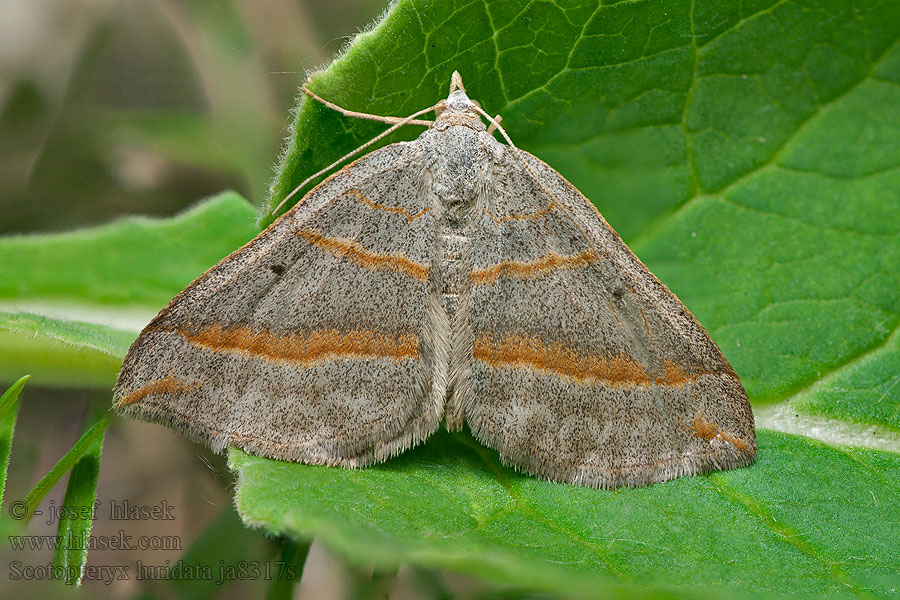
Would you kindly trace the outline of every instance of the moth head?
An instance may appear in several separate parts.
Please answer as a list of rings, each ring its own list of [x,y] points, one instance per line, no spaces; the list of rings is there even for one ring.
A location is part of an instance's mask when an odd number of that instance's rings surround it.
[[[450,91],[447,99],[438,104],[435,108],[435,113],[438,120],[447,123],[471,126],[469,123],[463,121],[469,121],[468,117],[482,125],[477,107],[481,106],[475,101],[470,99],[467,95],[462,83],[461,77],[457,71],[454,71],[451,80]],[[452,114],[455,118],[451,119]],[[462,121],[458,118],[463,117]]]
[[[459,112],[463,113],[468,112],[474,114],[478,113],[472,108],[476,101],[470,100],[463,89],[458,89],[451,92],[446,100],[445,100],[442,112]]]

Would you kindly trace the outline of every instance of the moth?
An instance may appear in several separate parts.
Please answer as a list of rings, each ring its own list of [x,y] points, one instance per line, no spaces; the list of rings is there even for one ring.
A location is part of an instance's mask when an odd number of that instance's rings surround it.
[[[114,391],[114,408],[121,414],[167,425],[218,452],[231,445],[268,458],[353,468],[379,463],[425,440],[442,425],[456,431],[466,425],[480,442],[497,450],[504,463],[549,480],[602,488],[644,485],[680,476],[749,465],[756,456],[754,420],[745,390],[723,354],[687,308],[645,267],[587,199],[551,167],[529,153],[494,138],[498,123],[466,95],[458,73],[453,74],[448,98],[432,107],[437,117],[416,140],[387,145],[336,171],[250,242],[197,278],[149,323],[128,351]]]

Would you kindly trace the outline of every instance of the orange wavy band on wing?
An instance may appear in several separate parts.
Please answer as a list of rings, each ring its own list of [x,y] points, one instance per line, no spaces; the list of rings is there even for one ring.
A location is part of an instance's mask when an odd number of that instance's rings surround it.
[[[471,276],[475,286],[494,282],[501,277],[510,278],[522,278],[538,276],[560,269],[576,268],[596,262],[598,258],[596,253],[590,250],[586,250],[578,254],[565,256],[552,252],[532,261],[504,261],[487,268],[473,271]]]
[[[178,333],[193,345],[217,352],[234,353],[244,353],[252,357],[277,362],[288,362],[303,365],[309,365],[326,361],[348,358],[380,358],[395,361],[418,358],[418,337],[413,334],[391,335],[362,330],[352,330],[348,332],[340,332],[336,330],[320,330],[303,333],[281,335],[270,331],[253,329],[245,326],[224,328],[219,325],[213,325],[194,331],[179,330]]]
[[[301,230],[296,233],[310,244],[337,257],[345,257],[361,266],[370,269],[392,270],[406,273],[419,281],[426,282],[429,270],[428,266],[415,262],[406,257],[399,254],[380,254],[368,250],[356,242],[339,238],[327,237],[318,232],[310,230]]]
[[[528,336],[505,336],[496,343],[491,337],[481,336],[475,339],[474,355],[475,359],[495,367],[514,367],[534,369],[582,382],[588,380],[599,380],[610,385],[628,385],[632,386],[649,384],[651,380],[640,363],[627,357],[603,357],[580,355],[558,343],[544,344],[541,340]]]
[[[377,203],[368,198],[361,190],[355,189],[350,189],[347,193],[373,210],[383,211],[396,214],[401,215],[410,223],[431,211],[429,206],[414,214],[402,207],[398,206],[393,206]]]
[[[746,443],[725,431],[721,430],[717,424],[707,420],[702,415],[698,415],[691,424],[695,436],[705,440],[710,441],[717,438],[733,445],[738,451],[745,452],[748,448]]]
[[[610,386],[624,386],[637,387],[651,385],[677,387],[693,381],[710,372],[689,373],[682,367],[668,360],[664,360],[665,375],[653,378],[648,375],[643,365],[635,359],[625,356],[595,356],[582,354],[559,343],[546,344],[537,338],[524,335],[508,335],[496,341],[491,336],[480,336],[475,339],[474,358],[493,367],[506,367],[534,369],[583,383],[598,381]]]
[[[158,394],[182,394],[190,391],[196,388],[200,384],[199,380],[189,385],[171,375],[169,377],[155,381],[125,396],[118,401],[118,406],[123,407],[137,402],[151,395]]]

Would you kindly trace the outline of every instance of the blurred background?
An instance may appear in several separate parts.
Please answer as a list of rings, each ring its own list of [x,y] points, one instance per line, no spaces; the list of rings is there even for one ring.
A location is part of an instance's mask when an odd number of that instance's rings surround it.
[[[387,4],[386,0],[235,0],[208,2],[197,0],[0,0],[0,233],[66,230],[128,214],[168,215],[203,197],[230,187],[258,204],[263,197],[290,120],[290,111],[305,71],[327,64],[348,38],[375,19]]]
[[[0,235],[71,230],[130,214],[168,216],[208,195],[233,188],[258,205],[264,196],[292,116],[290,112],[305,72],[327,64],[352,35],[372,22],[387,6],[387,0],[7,0],[0,0]],[[107,432],[97,495],[101,502],[93,535],[164,536],[178,548],[138,551],[99,550],[88,553],[88,566],[129,565],[127,580],[87,581],[80,590],[38,577],[12,579],[10,564],[49,565],[49,550],[16,550],[0,537],[0,598],[42,597],[139,598],[227,598],[264,597],[272,582],[244,577],[222,586],[186,578],[137,580],[135,565],[170,566],[181,558],[218,566],[243,562],[283,560],[284,544],[243,527],[232,506],[233,477],[224,460],[164,428],[120,419]],[[22,396],[3,508],[32,487],[77,440],[85,425],[109,409],[109,390],[47,388],[32,380]],[[294,598],[337,598],[381,594],[382,579],[392,580],[391,598],[421,597],[422,587],[441,597],[444,581],[435,574],[401,569],[399,578],[384,577],[374,568],[349,567],[314,543]],[[166,503],[174,509],[174,520],[111,521],[109,501],[146,507]],[[36,516],[28,525],[28,534],[55,535],[56,525]],[[44,511],[61,502],[66,485],[60,482],[42,503]],[[457,592],[467,589],[467,582],[455,578]]]

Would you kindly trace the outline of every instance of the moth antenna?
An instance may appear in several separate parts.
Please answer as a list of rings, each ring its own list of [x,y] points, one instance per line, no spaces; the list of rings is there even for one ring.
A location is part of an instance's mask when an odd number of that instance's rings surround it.
[[[414,125],[430,126],[434,121],[414,119],[406,122],[403,117],[383,116],[353,111],[343,108],[320,97],[310,90],[305,85],[300,88],[308,96],[327,107],[348,117],[371,120],[391,124],[396,124],[403,122]]]
[[[286,202],[311,181],[344,162],[346,160],[385,137],[402,126],[408,124],[420,115],[436,109],[438,107],[443,105],[445,101],[442,101],[434,105],[418,111],[407,117],[402,119],[380,134],[342,157],[328,166],[307,178],[293,189],[272,211],[273,215],[277,213]]]

